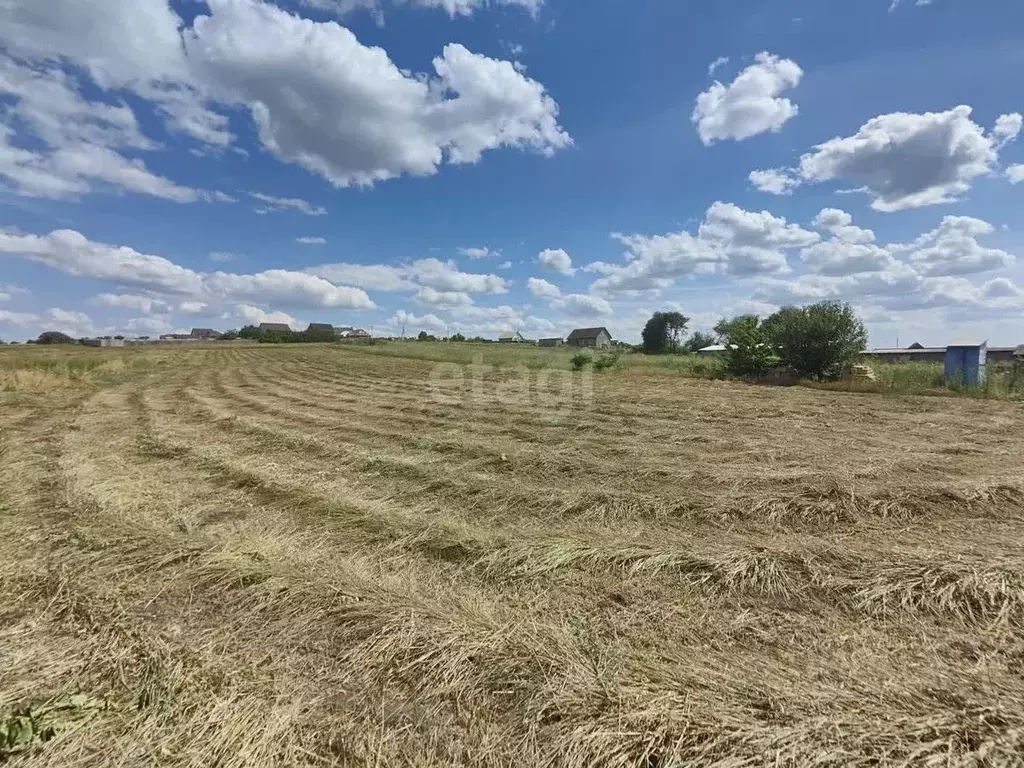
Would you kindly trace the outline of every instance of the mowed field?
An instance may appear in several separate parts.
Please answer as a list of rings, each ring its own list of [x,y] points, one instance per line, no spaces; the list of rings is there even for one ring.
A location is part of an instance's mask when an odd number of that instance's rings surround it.
[[[573,407],[536,395],[512,397],[505,373],[482,374],[483,398],[434,396],[434,362],[335,346],[264,346],[137,350],[2,350],[0,362],[0,723],[20,706],[42,712],[57,727],[54,739],[9,753],[10,765],[311,766],[688,766],[931,765],[1024,765],[1024,410],[1016,404],[959,398],[878,396],[685,379],[665,371],[629,369],[573,380]]]

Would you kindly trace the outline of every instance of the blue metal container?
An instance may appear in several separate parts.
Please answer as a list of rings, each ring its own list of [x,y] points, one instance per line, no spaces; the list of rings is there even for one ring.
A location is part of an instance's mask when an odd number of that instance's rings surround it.
[[[973,343],[965,343],[952,344],[947,347],[945,361],[945,377],[948,383],[961,386],[976,387],[984,385],[987,373],[987,342]]]

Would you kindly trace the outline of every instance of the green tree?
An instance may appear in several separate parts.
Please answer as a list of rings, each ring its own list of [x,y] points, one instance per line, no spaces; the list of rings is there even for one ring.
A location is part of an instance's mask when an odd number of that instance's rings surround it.
[[[713,332],[722,343],[727,342],[730,336],[730,332],[735,328],[746,325],[752,320],[760,321],[756,315],[750,314],[736,316],[733,318],[724,318],[714,327]]]
[[[455,342],[465,342],[466,338],[463,334],[459,333],[455,333],[450,337],[450,341]]]
[[[679,340],[690,320],[679,312],[655,312],[646,324],[642,332],[642,349],[647,354],[660,354],[673,353],[678,350]]]
[[[690,353],[695,353],[704,348],[716,344],[716,337],[711,334],[699,331],[695,331],[682,346],[683,351]]]
[[[238,337],[242,339],[255,340],[259,339],[261,335],[260,329],[254,325],[245,325],[238,332]]]
[[[728,320],[721,321],[715,329],[726,346],[725,361],[728,372],[735,376],[763,376],[777,361],[766,341],[764,329],[759,318],[753,315],[745,315]]]
[[[846,367],[856,361],[866,347],[867,332],[851,305],[835,301],[824,301],[804,307],[785,307],[765,320],[762,329],[766,340],[782,363],[799,376],[816,380],[838,379]]]
[[[46,331],[41,334],[36,341],[37,344],[45,345],[58,344],[75,344],[76,340],[64,333],[56,331]]]

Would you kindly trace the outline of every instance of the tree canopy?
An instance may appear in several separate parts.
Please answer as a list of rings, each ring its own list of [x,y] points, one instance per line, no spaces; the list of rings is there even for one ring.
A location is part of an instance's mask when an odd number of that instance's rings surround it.
[[[689,337],[683,345],[683,351],[691,353],[695,353],[702,349],[716,344],[716,338],[714,335],[700,331],[696,331]]]
[[[842,375],[844,368],[854,362],[867,346],[867,334],[864,326],[850,305],[835,301],[824,301],[804,307],[785,307],[766,319],[763,325],[763,335],[781,362],[799,376],[818,380],[835,379]]]
[[[669,312],[655,312],[646,324],[642,332],[642,349],[647,354],[664,354],[678,351],[680,338],[685,331],[690,319],[678,312],[671,311]]]
[[[47,331],[40,334],[36,342],[38,344],[76,344],[75,339],[64,333],[57,331]]]

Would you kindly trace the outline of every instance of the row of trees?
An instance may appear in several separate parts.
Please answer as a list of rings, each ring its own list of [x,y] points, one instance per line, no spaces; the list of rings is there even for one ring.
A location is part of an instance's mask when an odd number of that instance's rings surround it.
[[[270,331],[262,330],[256,325],[247,325],[238,330],[236,335],[233,330],[225,334],[221,338],[234,337],[266,343],[319,343],[332,342],[336,340],[336,336],[333,330],[279,331]]]
[[[825,380],[839,378],[846,367],[853,363],[866,348],[867,338],[865,327],[850,305],[832,300],[803,307],[786,307],[764,319],[754,315],[745,315],[723,320],[715,327],[715,337],[698,332],[681,342],[690,319],[677,312],[656,312],[643,329],[643,350],[650,355],[680,352],[694,352],[719,341],[727,347],[724,355],[727,369],[735,376],[760,376],[775,368],[782,367],[803,378]]]

